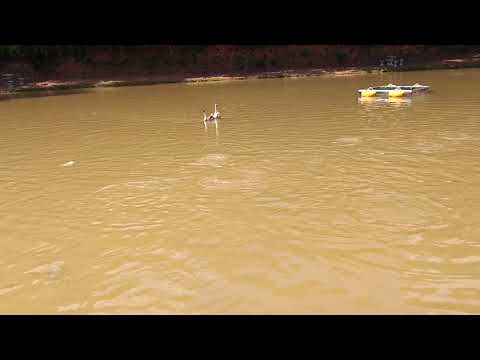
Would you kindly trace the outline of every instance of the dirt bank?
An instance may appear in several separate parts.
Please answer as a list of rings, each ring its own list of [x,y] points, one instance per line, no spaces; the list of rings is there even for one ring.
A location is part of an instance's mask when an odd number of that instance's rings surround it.
[[[288,62],[293,66],[289,69],[269,69],[247,66],[252,62],[248,56],[244,55],[244,62],[240,70],[236,69],[238,58],[238,47],[236,52],[230,47],[223,47],[224,52],[216,53],[212,66],[207,55],[202,61],[201,52],[194,68],[188,64],[171,66],[158,66],[147,71],[137,63],[145,60],[145,53],[133,55],[120,52],[95,52],[92,56],[93,62],[86,64],[76,62],[71,59],[59,61],[52,71],[52,66],[42,70],[34,70],[27,62],[11,61],[0,65],[0,97],[5,97],[49,94],[60,91],[90,88],[148,85],[170,83],[193,83],[219,81],[316,76],[349,76],[390,71],[405,71],[480,67],[480,53],[472,50],[451,56],[446,56],[446,50],[441,50],[419,53],[419,46],[405,47],[373,47],[368,51],[367,47],[331,47],[302,47],[302,51],[292,52],[292,47],[284,46],[281,50],[275,49],[280,55],[293,57]],[[269,58],[265,56],[266,49],[252,49],[249,56],[259,57],[262,61],[255,64],[264,64]],[[307,67],[308,64],[323,62],[324,66]],[[337,56],[332,58],[324,48],[328,48]],[[382,58],[387,53],[399,54]],[[364,54],[370,54],[371,58],[363,59]],[[306,58],[314,59],[306,63],[302,61]],[[176,61],[182,63],[181,59],[177,55]],[[234,52],[227,54],[225,48]],[[360,62],[364,65],[351,65]],[[207,54],[213,49],[206,49]]]

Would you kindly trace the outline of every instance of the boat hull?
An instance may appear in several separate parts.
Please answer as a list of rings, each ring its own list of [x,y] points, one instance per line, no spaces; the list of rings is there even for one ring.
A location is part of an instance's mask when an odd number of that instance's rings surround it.
[[[420,85],[416,84],[412,86],[402,86],[390,85],[384,86],[370,87],[366,89],[357,90],[361,97],[384,96],[395,97],[399,97],[408,96],[417,93],[426,92],[430,90],[429,86]]]

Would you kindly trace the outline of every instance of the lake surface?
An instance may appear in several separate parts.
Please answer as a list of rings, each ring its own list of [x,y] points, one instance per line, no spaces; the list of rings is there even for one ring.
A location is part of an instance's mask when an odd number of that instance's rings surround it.
[[[479,69],[411,72],[377,75],[260,80],[100,89],[76,94],[0,101],[0,313],[91,314],[140,313],[175,314],[386,314],[480,313],[480,73]],[[397,101],[358,101],[356,89],[389,83],[406,84],[420,83],[433,86],[431,93]],[[223,119],[204,128],[202,110],[212,112],[216,101]]]

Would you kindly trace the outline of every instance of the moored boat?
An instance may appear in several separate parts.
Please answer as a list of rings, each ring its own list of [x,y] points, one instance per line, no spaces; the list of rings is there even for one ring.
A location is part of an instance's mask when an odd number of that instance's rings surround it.
[[[430,91],[430,86],[422,85],[417,83],[413,85],[398,85],[390,84],[383,86],[379,86],[369,87],[365,89],[358,89],[359,94],[363,97],[367,97],[378,96],[386,95],[390,97],[401,97],[411,95],[415,93]]]

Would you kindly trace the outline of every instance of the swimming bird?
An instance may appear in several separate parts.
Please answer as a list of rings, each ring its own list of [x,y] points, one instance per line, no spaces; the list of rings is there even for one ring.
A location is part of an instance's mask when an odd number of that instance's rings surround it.
[[[204,116],[203,120],[206,121],[210,121],[215,120],[215,118],[213,114],[210,114],[207,118],[206,112],[204,109],[203,111]]]
[[[217,111],[217,108],[218,104],[215,104],[215,108],[214,112],[213,117],[216,119],[220,118],[220,112]]]

